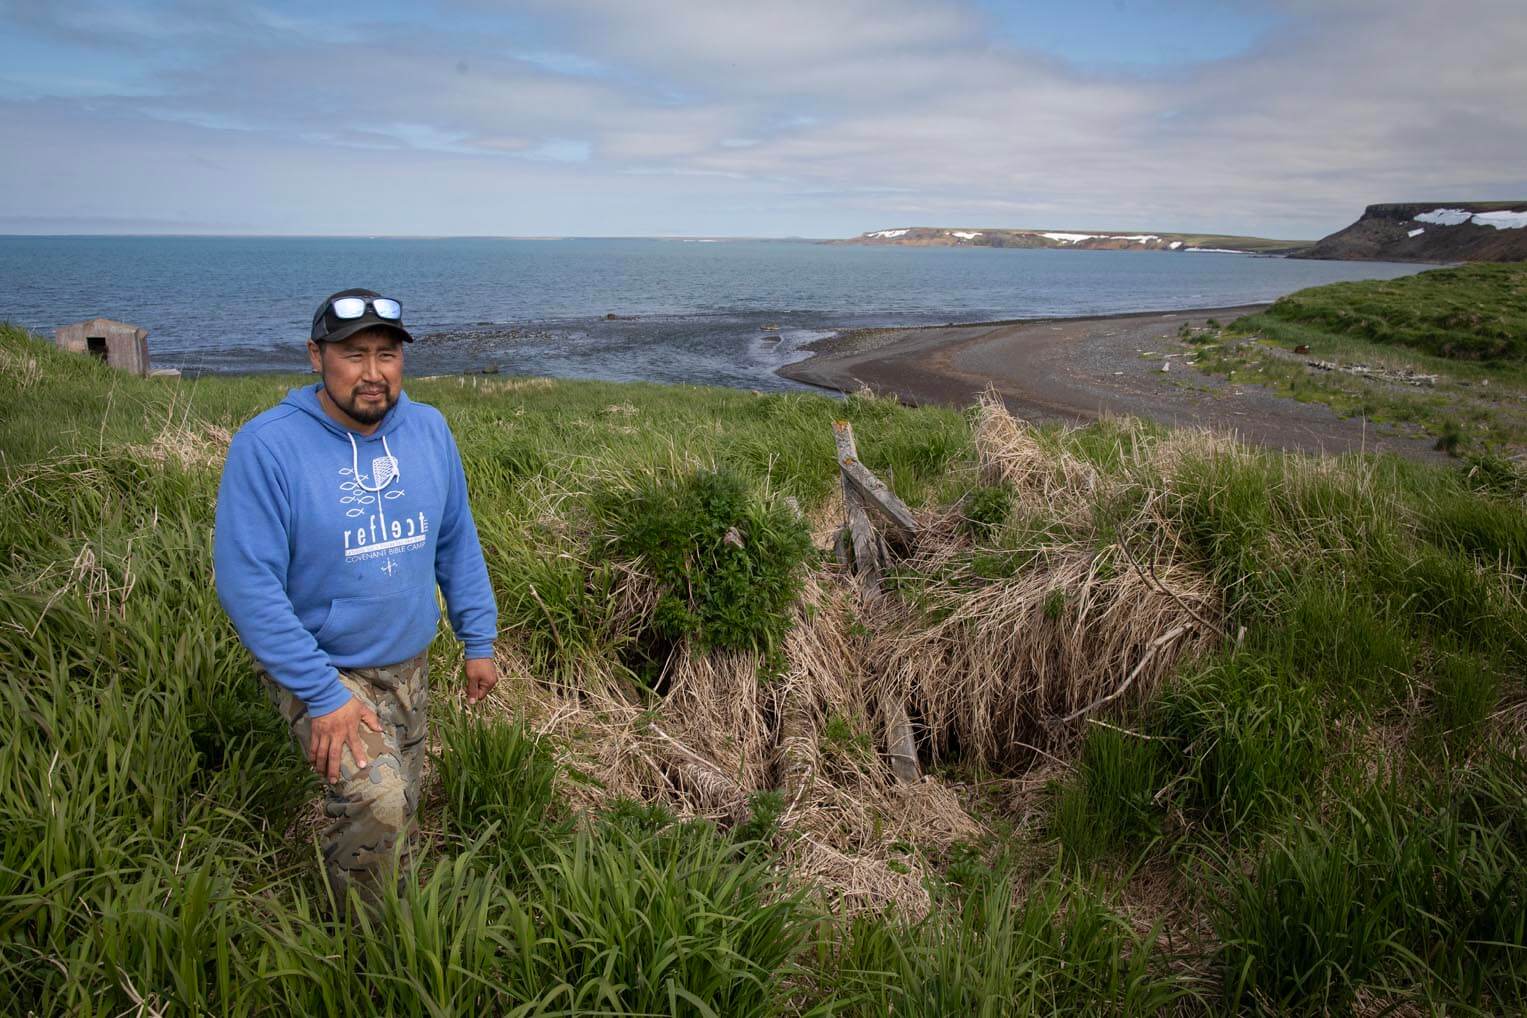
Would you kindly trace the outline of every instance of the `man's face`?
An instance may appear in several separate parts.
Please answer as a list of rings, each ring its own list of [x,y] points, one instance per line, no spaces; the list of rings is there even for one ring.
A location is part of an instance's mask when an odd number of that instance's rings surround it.
[[[384,329],[367,329],[338,342],[309,342],[310,361],[314,370],[320,373],[325,391],[336,406],[360,425],[372,425],[380,421],[397,401],[401,388],[403,369],[402,339]]]

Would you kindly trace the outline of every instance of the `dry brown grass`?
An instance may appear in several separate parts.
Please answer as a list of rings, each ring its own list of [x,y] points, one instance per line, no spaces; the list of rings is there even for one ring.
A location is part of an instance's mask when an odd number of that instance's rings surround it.
[[[207,423],[176,423],[170,420],[149,443],[127,447],[129,454],[141,459],[160,464],[173,463],[184,469],[220,470],[225,460],[232,435],[227,428]]]
[[[42,377],[42,369],[36,357],[19,347],[0,346],[0,373],[8,377],[19,389],[24,390],[38,383]]]
[[[871,697],[850,645],[853,592],[841,587],[830,591],[812,578],[788,640],[786,673],[761,682],[761,660],[748,653],[697,653],[681,647],[669,665],[670,683],[656,704],[641,703],[611,674],[588,674],[574,687],[533,677],[516,651],[499,650],[506,689],[493,700],[509,713],[523,716],[538,734],[550,737],[568,765],[597,782],[568,781],[566,792],[574,806],[586,811],[622,797],[662,805],[681,817],[708,817],[729,825],[746,820],[754,794],[782,788],[786,807],[780,821],[780,863],[795,879],[826,891],[829,905],[848,908],[879,907],[893,901],[917,913],[929,906],[921,863],[905,846],[940,847],[978,835],[979,829],[946,787],[931,781],[914,786],[896,786],[875,751],[865,704]],[[830,718],[856,718],[863,743],[826,740]]]
[[[499,379],[480,378],[473,376],[456,376],[460,387],[470,387],[487,394],[495,394],[550,389],[556,385],[556,380],[543,377],[515,377]]]
[[[968,568],[972,543],[955,513],[925,514],[926,530],[902,561],[917,597],[887,596],[866,604],[855,579],[829,566],[809,577],[785,644],[783,670],[769,675],[756,655],[677,649],[666,667],[663,693],[643,698],[618,676],[615,664],[589,659],[575,677],[534,676],[513,640],[501,640],[499,662],[506,681],[493,702],[551,740],[571,769],[594,780],[568,781],[567,799],[585,812],[622,797],[661,805],[682,817],[708,817],[729,825],[746,820],[756,793],[779,790],[784,801],[777,844],[781,867],[839,909],[879,908],[892,903],[915,915],[928,909],[926,856],[980,836],[983,828],[949,785],[935,778],[898,785],[885,762],[884,714],[891,703],[904,706],[917,728],[924,761],[975,760],[1002,773],[1019,774],[1037,766],[1052,774],[1089,720],[1150,695],[1186,656],[1202,653],[1218,639],[1219,598],[1203,574],[1173,555],[1177,543],[1151,497],[1189,445],[1201,452],[1202,436],[1132,445],[1125,470],[1107,475],[1007,414],[998,400],[988,398],[977,411],[976,440],[981,476],[1013,491],[1016,512],[1058,513],[1068,528],[1011,575],[987,579]],[[632,566],[612,617],[635,630],[654,606],[656,589]],[[1091,505],[1099,498],[1128,499],[1136,507],[1114,543],[1101,546],[1090,529]],[[843,510],[835,498],[806,518],[817,544],[829,544]]]
[[[48,592],[48,599],[43,610],[44,615],[60,597],[67,595],[81,597],[93,616],[101,619],[124,617],[127,602],[137,581],[132,566],[130,553],[118,556],[109,555],[90,542],[85,542],[67,567],[61,561],[40,572],[25,585],[29,589]]]
[[[1183,453],[1177,444],[1130,443],[1124,470],[1107,475],[1010,416],[999,399],[989,393],[978,406],[975,439],[981,474],[1011,486],[1015,512],[1041,514],[1064,525],[1035,550],[1028,565],[1009,576],[986,578],[972,570],[966,540],[950,518],[934,519],[908,560],[917,598],[888,598],[878,603],[871,627],[870,667],[921,716],[930,753],[936,757],[953,750],[1001,769],[1028,765],[1037,753],[1054,752],[1071,742],[1087,714],[1147,698],[1185,657],[1203,652],[1219,637],[1220,601],[1206,575],[1173,556],[1178,543],[1168,520],[1153,508],[1162,483]],[[1131,507],[1114,542],[1102,546],[1091,522],[1095,505],[1103,499]]]

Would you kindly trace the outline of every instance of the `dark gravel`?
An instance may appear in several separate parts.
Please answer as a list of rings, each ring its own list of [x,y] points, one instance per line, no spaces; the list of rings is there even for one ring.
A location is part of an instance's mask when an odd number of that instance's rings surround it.
[[[1342,419],[1325,405],[1287,400],[1265,389],[1205,375],[1187,363],[1195,354],[1175,334],[1184,322],[1199,326],[1212,317],[1225,324],[1264,305],[1160,313],[895,330],[858,330],[814,344],[816,355],[778,370],[788,378],[840,391],[853,391],[865,385],[909,402],[967,406],[989,385],[994,385],[1013,414],[1030,420],[1081,423],[1107,415],[1139,416],[1166,424],[1208,426],[1269,447],[1312,452],[1391,452],[1417,459],[1443,460],[1424,436],[1383,432],[1360,419]]]

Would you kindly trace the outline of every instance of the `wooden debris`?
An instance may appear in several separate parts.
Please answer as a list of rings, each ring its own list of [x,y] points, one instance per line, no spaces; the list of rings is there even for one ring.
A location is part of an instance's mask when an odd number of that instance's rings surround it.
[[[836,533],[834,544],[834,555],[841,568],[848,570],[852,565],[852,549],[850,527],[845,523]]]
[[[861,579],[864,599],[868,602],[882,596],[881,579],[889,559],[889,550],[883,537],[874,528],[867,509],[874,508],[908,538],[919,532],[920,526],[908,507],[877,477],[859,461],[851,423],[840,420],[833,424],[847,523],[839,533],[837,553],[841,562],[847,559],[848,544],[852,546],[852,568]],[[882,700],[881,713],[885,729],[886,754],[891,772],[898,782],[913,783],[921,780],[915,733],[903,700],[889,695]]]
[[[866,600],[872,600],[879,596],[883,562],[880,553],[880,545],[877,540],[860,491],[840,469],[840,476],[852,550],[854,571],[862,578]],[[845,460],[857,464],[857,452],[851,425],[846,421],[835,421],[833,426],[840,468]]]
[[[900,783],[915,783],[921,780],[921,773],[913,727],[907,713],[904,701],[899,698],[887,696],[882,703],[881,708],[885,722],[887,745],[887,756],[892,773]]]
[[[835,421],[833,425],[841,474],[844,481],[845,497],[851,488],[858,494],[861,504],[878,512],[907,536],[915,535],[922,529],[908,507],[877,477],[863,465],[858,458],[851,425],[848,421]]]
[[[1320,360],[1308,360],[1307,366],[1316,370],[1345,373],[1360,377],[1378,379],[1384,381],[1415,386],[1435,386],[1438,380],[1438,375],[1415,372],[1408,369],[1389,369],[1362,364],[1342,364]]]
[[[793,807],[807,792],[815,779],[818,737],[812,726],[812,710],[809,702],[802,702],[803,692],[791,686],[785,690],[779,709],[778,767],[780,784]]]

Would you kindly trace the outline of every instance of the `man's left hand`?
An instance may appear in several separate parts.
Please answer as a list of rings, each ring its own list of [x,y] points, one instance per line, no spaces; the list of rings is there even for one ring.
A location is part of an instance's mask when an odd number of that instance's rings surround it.
[[[466,659],[465,666],[466,690],[466,701],[468,705],[475,705],[480,701],[494,688],[498,681],[498,676],[494,660],[490,658]]]

